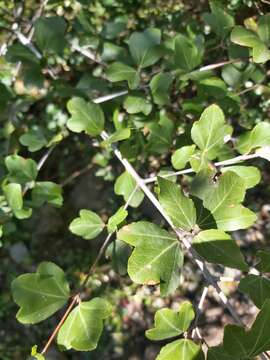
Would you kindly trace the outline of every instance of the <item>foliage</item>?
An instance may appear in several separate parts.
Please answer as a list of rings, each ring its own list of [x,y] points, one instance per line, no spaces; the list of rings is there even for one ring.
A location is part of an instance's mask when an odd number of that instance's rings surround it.
[[[153,326],[144,333],[150,341],[164,341],[156,356],[158,360],[184,359],[197,360],[207,359],[250,360],[270,350],[269,331],[270,284],[265,274],[269,272],[269,250],[249,251],[236,240],[238,232],[249,229],[260,221],[259,205],[250,200],[259,185],[269,195],[265,173],[270,160],[269,88],[267,62],[270,58],[270,15],[265,11],[266,5],[251,1],[223,1],[214,0],[197,2],[148,0],[144,1],[103,0],[53,1],[38,3],[27,0],[21,3],[0,1],[1,27],[0,98],[0,160],[1,185],[0,192],[0,238],[4,253],[14,257],[14,244],[24,244],[36,230],[33,219],[38,218],[38,227],[42,229],[43,211],[51,209],[50,228],[55,239],[60,234],[64,238],[61,255],[48,259],[48,252],[35,254],[32,250],[30,258],[5,275],[14,301],[19,308],[16,318],[22,324],[36,324],[46,320],[52,336],[42,348],[33,345],[31,357],[44,360],[54,340],[62,351],[100,351],[99,358],[103,358],[103,338],[119,330],[115,317],[124,317],[118,314],[116,288],[112,295],[105,276],[99,280],[102,265],[107,265],[111,274],[117,274],[119,283],[127,281],[129,289],[145,287],[167,300],[182,292],[189,261],[198,266],[207,288],[213,286],[217,297],[237,323],[225,326],[223,344],[206,349],[199,331],[203,302],[196,297],[184,302],[177,300],[177,311],[167,306],[156,311]],[[229,268],[235,269],[240,277],[238,292],[247,295],[260,310],[250,329],[246,329],[220,285],[219,278]],[[72,190],[79,176],[83,178],[90,169],[96,184],[80,195]],[[54,218],[62,212],[66,218],[57,231],[54,227]],[[82,252],[81,258],[73,262],[77,250]],[[158,216],[147,210],[150,206],[157,210]]]

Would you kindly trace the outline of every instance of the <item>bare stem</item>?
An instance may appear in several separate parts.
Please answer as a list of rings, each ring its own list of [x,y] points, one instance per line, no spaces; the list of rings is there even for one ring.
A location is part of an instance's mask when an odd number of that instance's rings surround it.
[[[67,317],[75,305],[79,300],[80,297],[78,293],[77,295],[74,296],[69,306],[59,322],[53,332],[49,338],[42,351],[41,352],[42,355],[46,353],[52,342],[59,331],[61,327],[65,321]]]
[[[256,153],[252,154],[247,154],[238,156],[234,158],[214,163],[215,168],[216,167],[223,167],[231,165],[248,160],[260,157],[260,155]],[[193,173],[196,172],[191,168],[183,170],[181,170],[176,172],[172,172],[167,174],[161,175],[161,177],[165,178]],[[151,183],[157,181],[157,176],[156,176],[145,179],[144,181],[146,184]]]

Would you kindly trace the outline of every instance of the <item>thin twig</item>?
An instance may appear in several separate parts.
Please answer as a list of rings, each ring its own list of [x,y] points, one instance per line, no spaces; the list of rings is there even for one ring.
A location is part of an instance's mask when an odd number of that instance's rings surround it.
[[[192,338],[194,338],[196,334],[200,336],[200,332],[197,331],[198,326],[198,322],[200,317],[203,312],[203,308],[204,302],[208,292],[208,286],[205,286],[201,295],[199,303],[197,308],[196,317],[194,323],[194,327],[192,331]]]
[[[81,290],[85,287],[90,277],[95,270],[98,263],[105,252],[109,244],[112,237],[115,233],[116,232],[111,232],[113,233],[109,233],[102,246],[101,247],[95,260],[91,266],[85,279],[81,287]],[[129,197],[125,205],[124,204],[124,209],[125,211],[128,207],[138,189],[138,186],[136,185]]]
[[[89,170],[93,168],[93,164],[91,163],[90,162],[87,166],[80,170],[77,170],[74,172],[63,181],[63,182],[59,185],[63,187],[65,186],[71,182],[78,177],[84,174],[89,171]]]
[[[248,160],[260,157],[260,155],[256,153],[252,154],[247,154],[238,156],[234,158],[214,163],[215,168],[216,167],[223,167],[231,165]],[[195,171],[191,168],[183,170],[182,170],[175,172],[171,172],[167,174],[161,175],[160,176],[160,177],[165,178],[193,173],[195,173]],[[154,182],[158,181],[157,180],[157,176],[153,176],[155,177],[146,178],[144,181],[146,184]]]
[[[61,327],[65,321],[67,317],[75,305],[79,300],[80,298],[79,294],[78,294],[74,296],[69,306],[59,322],[51,335],[45,345],[42,351],[41,352],[42,355],[44,355],[50,346],[55,337],[59,331]]]

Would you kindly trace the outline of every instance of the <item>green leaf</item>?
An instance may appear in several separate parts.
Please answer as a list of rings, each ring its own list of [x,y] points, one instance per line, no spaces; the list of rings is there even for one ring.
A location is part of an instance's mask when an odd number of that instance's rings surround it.
[[[92,239],[99,235],[102,231],[105,225],[99,216],[95,213],[89,210],[84,209],[79,212],[80,217],[74,219],[69,226],[69,229],[72,233],[82,237],[87,240]]]
[[[253,224],[256,219],[256,215],[251,211],[240,204],[244,198],[246,189],[245,186],[245,181],[234,172],[228,171],[218,177],[216,184],[208,175],[200,174],[194,178],[192,186],[192,194],[202,200],[205,208],[209,210],[214,218],[218,228],[225,231],[232,231],[246,228]],[[201,220],[206,226],[209,215],[207,217]]]
[[[122,275],[122,276],[127,274],[128,259],[130,256],[132,251],[130,246],[124,242],[120,240],[117,239],[111,243],[108,247],[105,255],[112,259],[112,266],[114,270],[117,274]]]
[[[106,71],[106,76],[108,80],[112,82],[127,81],[130,89],[135,89],[139,86],[140,82],[140,78],[139,74],[136,69],[133,68],[129,66],[119,62],[115,62],[108,67]]]
[[[154,153],[163,154],[168,151],[171,146],[173,140],[174,128],[174,124],[170,118],[168,117],[166,113],[160,112],[160,119],[158,123],[156,121],[149,123],[148,127],[150,133],[147,139],[148,141],[147,147],[149,151]]]
[[[223,345],[228,354],[232,356],[236,359],[252,359],[256,356],[266,351],[270,350],[269,326],[270,318],[270,299],[265,301],[265,302],[261,310],[257,316],[255,321],[249,331],[245,331],[244,328],[234,325],[229,325],[225,327]]]
[[[165,308],[157,311],[155,315],[155,327],[151,329],[147,330],[145,334],[148,339],[157,341],[166,339],[181,335],[183,332],[187,331],[191,323],[195,316],[195,314],[191,303],[187,301],[182,303],[178,311],[174,311],[168,308]]]
[[[128,215],[127,209],[126,211],[123,205],[122,207],[119,208],[116,213],[109,218],[108,223],[108,231],[111,233],[117,230],[118,225],[120,224],[125,220]]]
[[[72,349],[79,351],[90,351],[96,348],[103,329],[103,320],[110,316],[112,309],[110,304],[102,298],[93,298],[91,301],[81,302],[71,312],[60,329],[57,339],[57,343],[62,346],[67,350]]]
[[[231,33],[231,41],[236,44],[243,46],[252,48],[253,47],[257,45],[260,41],[256,33],[241,26],[235,26]]]
[[[9,173],[8,177],[11,182],[15,182],[21,184],[25,184],[28,182],[34,181],[36,179],[38,172],[37,165],[35,161],[31,159],[24,159],[23,157],[16,155],[10,155],[5,158],[5,164],[7,168]]]
[[[23,205],[22,188],[20,184],[15,183],[11,183],[3,186],[3,191],[6,198],[8,204],[12,211],[15,212],[22,209]]]
[[[241,279],[238,289],[242,292],[247,294],[252,300],[258,308],[262,307],[265,301],[265,300],[270,298],[270,281],[267,279],[263,277],[251,274],[250,274],[245,277],[246,278]]]
[[[132,176],[127,172],[126,171],[120,175],[117,179],[114,186],[114,190],[117,195],[121,195],[123,196],[125,201],[128,201],[129,199],[136,187],[136,183]],[[144,195],[142,191],[138,190],[133,194],[132,198],[129,203],[131,207],[138,207],[143,200],[144,199]]]
[[[150,87],[154,101],[156,104],[160,105],[164,105],[169,103],[170,98],[170,94],[169,92],[173,79],[172,75],[169,73],[160,73],[155,75],[152,79],[150,83]]]
[[[187,339],[182,339],[171,342],[167,345],[163,346],[156,360],[174,360],[179,359],[188,360],[196,360],[200,354],[201,350],[200,346],[196,344],[191,340]]]
[[[63,17],[57,16],[50,17],[42,17],[37,20],[34,25],[35,30],[34,34],[34,38],[39,48],[44,52],[60,54],[63,52],[65,45],[65,41],[64,37],[66,28],[66,24]]]
[[[49,262],[43,262],[38,266],[36,273],[30,273],[21,275],[13,281],[11,287],[14,301],[21,307],[16,316],[21,323],[29,324],[35,324],[49,317],[65,305],[69,297],[69,286],[66,280],[63,270],[53,263]]]
[[[191,71],[201,63],[201,53],[197,47],[194,43],[195,42],[190,40],[190,39],[183,35],[177,35],[175,38],[175,55],[174,62],[175,60],[175,65],[179,68],[186,71]]]
[[[78,133],[83,131],[90,135],[94,136],[98,135],[103,131],[104,127],[104,115],[102,110],[100,106],[91,102],[87,102],[81,98],[75,97],[68,101],[67,106],[68,110],[72,116],[67,123],[67,127],[72,131]]]
[[[171,158],[171,160],[172,164],[175,169],[180,170],[184,168],[189,161],[191,156],[192,156],[196,148],[196,146],[194,145],[187,145],[189,146],[184,146],[179,149],[175,151]]]
[[[227,234],[220,230],[212,229],[208,230],[202,231],[194,237],[192,244],[195,250],[207,261],[211,263],[215,263],[230,267],[239,269],[243,271],[247,271],[248,267],[240,250],[235,241]]]
[[[36,182],[31,194],[32,196],[32,201],[34,205],[38,207],[42,206],[46,202],[58,207],[61,207],[63,203],[62,190],[61,186],[53,182],[43,181],[45,182]]]
[[[265,122],[261,122],[255,126],[251,131],[248,131],[242,134],[239,138],[237,142],[237,150],[242,154],[248,153],[257,148],[266,146],[270,146],[270,123]]]
[[[252,51],[253,61],[256,63],[263,63],[269,60],[270,58],[270,52],[267,47],[263,42],[259,41],[258,42],[253,48]]]
[[[227,125],[225,122],[223,111],[216,105],[211,105],[204,110],[199,120],[193,124],[191,132],[191,136],[195,144],[202,150],[203,154],[210,160],[215,159],[219,151],[226,141],[226,138],[232,134],[232,130],[231,126]]]
[[[135,247],[128,262],[128,274],[135,283],[151,285],[160,284],[161,294],[166,295],[174,292],[177,287],[178,287],[180,279],[180,269],[183,263],[183,257],[180,244],[176,237],[170,234],[156,225],[149,222],[141,221],[139,222],[130,224],[121,228],[117,235],[117,238]]]
[[[261,259],[260,260],[259,264],[255,267],[261,272],[270,272],[270,253],[269,251],[261,250],[257,252],[256,256]]]
[[[158,182],[160,188],[159,197],[160,202],[164,210],[171,219],[175,227],[180,229],[189,231],[189,230],[193,229],[196,223],[196,210],[193,201],[184,195],[181,189],[177,185],[170,181],[159,177]]]
[[[207,353],[207,360],[239,360],[239,359],[234,357],[234,356],[229,355],[226,351],[222,346],[219,346],[215,347],[210,347]],[[244,360],[251,360],[249,359],[241,359]]]
[[[250,166],[237,165],[233,166],[229,166],[221,168],[222,173],[225,173],[229,171],[235,172],[236,174],[244,180],[246,189],[247,189],[251,188],[255,186],[259,183],[261,179],[261,175],[259,169],[253,166]]]
[[[46,360],[45,357],[41,354],[37,352],[37,345],[34,345],[31,350],[31,356],[35,358],[37,360]]]
[[[258,34],[261,40],[268,46],[270,46],[270,14],[266,14],[268,15],[261,16],[259,17],[258,26]]]
[[[211,13],[207,13],[203,14],[203,18],[205,22],[209,25],[216,34],[222,38],[226,37],[231,28],[234,26],[234,18],[226,12],[221,3],[221,2],[215,0],[211,0],[213,1],[210,1]]]
[[[47,145],[47,141],[45,137],[42,132],[43,131],[37,130],[29,130],[29,131],[21,136],[20,137],[19,139],[20,143],[28,148],[28,151],[33,152],[40,150],[42,148]]]
[[[103,146],[107,146],[119,141],[121,141],[129,138],[131,133],[131,130],[128,128],[124,128],[126,129],[120,129],[115,132],[109,136],[109,138],[105,140],[100,144]]]
[[[225,98],[228,92],[227,86],[223,80],[217,77],[212,77],[201,80],[198,84],[198,93],[199,97],[202,93],[203,96],[212,97],[216,99],[221,99]]]
[[[130,95],[126,97],[124,101],[123,106],[129,114],[136,114],[141,112],[145,115],[149,115],[152,110],[152,105],[142,94],[136,93],[137,94]]]
[[[139,68],[145,68],[149,66],[154,65],[160,58],[163,52],[160,46],[161,38],[161,30],[153,28],[149,28],[142,32],[134,32],[130,37],[128,43],[130,52],[134,61]]]
[[[25,46],[20,43],[16,43],[9,46],[7,51],[6,56],[7,61],[14,63],[18,62],[22,62],[24,64],[30,64],[31,66],[36,65],[39,63],[39,59],[34,55],[32,51],[31,51]]]

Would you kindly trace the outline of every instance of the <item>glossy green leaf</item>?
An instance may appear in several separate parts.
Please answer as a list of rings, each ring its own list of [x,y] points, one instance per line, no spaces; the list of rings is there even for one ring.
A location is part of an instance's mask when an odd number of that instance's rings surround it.
[[[265,14],[267,15],[261,16],[259,17],[258,26],[258,34],[261,40],[268,46],[270,46],[270,14]]]
[[[162,348],[158,356],[157,356],[156,360],[174,360],[178,359],[189,360],[196,360],[200,354],[201,349],[199,345],[195,344],[192,340],[186,339],[181,339],[172,342]]]
[[[170,234],[156,225],[149,222],[141,221],[139,222],[130,224],[121,228],[117,235],[117,238],[131,245],[135,248],[128,262],[128,274],[135,283],[151,285],[160,284],[161,294],[166,295],[173,292],[179,285],[180,277],[180,269],[183,263],[183,257],[180,244],[176,237]]]
[[[103,146],[107,146],[117,142],[120,141],[128,139],[130,137],[131,131],[129,128],[124,128],[126,129],[120,129],[115,132],[108,137],[109,138],[105,140],[101,143]]]
[[[64,37],[66,28],[66,24],[63,17],[57,16],[50,17],[41,17],[35,22],[34,27],[35,28],[34,37],[38,46],[42,51],[51,53],[61,54],[63,51],[65,45],[65,41]]]
[[[194,180],[192,186],[192,194],[202,200],[205,208],[209,210],[214,218],[218,228],[225,231],[232,231],[246,228],[252,225],[256,219],[256,215],[251,211],[240,204],[244,198],[246,189],[245,186],[245,181],[234,172],[228,171],[218,177],[217,182],[214,182],[209,175],[199,174]],[[211,216],[207,215],[207,217],[200,220],[206,225]]]
[[[140,190],[135,191],[135,192],[132,197],[132,199],[130,199],[131,196],[136,187],[136,182],[128,172],[123,172],[117,179],[114,186],[114,190],[117,195],[122,195],[126,201],[130,200],[129,204],[133,207],[138,207],[144,198],[144,193]]]
[[[99,235],[102,231],[105,225],[101,219],[97,214],[92,211],[83,209],[84,210],[80,210],[80,217],[74,219],[69,226],[69,230],[74,234],[82,237],[87,240],[92,239]]]
[[[7,168],[9,173],[8,177],[11,182],[22,184],[33,181],[36,179],[38,172],[37,165],[35,161],[31,159],[26,159],[20,156],[16,155],[10,155],[5,158],[5,164]]]
[[[154,102],[159,105],[164,105],[169,103],[170,97],[169,90],[171,86],[173,79],[170,73],[160,73],[155,75],[152,79],[150,83],[150,87],[152,94]]]
[[[261,310],[257,316],[255,321],[249,331],[245,331],[244,328],[234,325],[229,325],[225,327],[223,345],[228,354],[233,356],[238,359],[252,359],[256,356],[266,351],[270,350],[269,326],[270,318],[270,299],[265,301],[265,302]]]
[[[187,37],[183,35],[177,35],[175,38],[175,55],[174,57],[175,65],[179,68],[186,71],[190,71],[192,70],[200,64],[201,60],[201,54],[194,42]]]
[[[260,260],[260,261],[256,267],[260,272],[270,272],[270,251],[264,250],[259,250],[256,255]]]
[[[57,343],[62,346],[67,350],[72,349],[79,351],[90,351],[96,348],[103,329],[103,320],[110,316],[112,309],[110,304],[102,298],[93,298],[92,300],[85,302],[80,302],[71,312],[60,329],[57,339]]]
[[[149,28],[142,32],[134,32],[130,37],[128,43],[130,52],[134,61],[139,68],[145,68],[149,66],[154,65],[160,58],[162,54],[162,51],[159,45],[161,41],[161,30],[153,28]]]
[[[69,297],[69,286],[66,280],[63,270],[53,263],[49,262],[43,262],[38,266],[36,273],[30,273],[21,275],[13,281],[11,287],[14,301],[21,307],[16,316],[21,323],[31,324],[37,323],[49,317],[65,305]]]
[[[242,292],[248,295],[258,308],[262,307],[265,301],[265,300],[270,298],[270,281],[267,279],[263,277],[251,274],[249,274],[241,280],[238,289]]]
[[[251,48],[257,45],[260,41],[256,33],[241,26],[236,26],[232,31],[231,36],[231,40],[232,42],[242,46],[251,47]]]
[[[261,122],[255,126],[251,131],[248,131],[242,134],[239,138],[237,142],[237,150],[242,154],[248,153],[257,148],[266,146],[270,146],[270,123],[266,122]]]
[[[12,211],[15,212],[22,209],[23,205],[22,188],[20,184],[15,183],[11,183],[4,186],[3,187],[3,191],[6,198],[8,204]]]
[[[175,151],[171,158],[171,160],[172,164],[175,169],[180,170],[184,168],[189,161],[194,152],[196,148],[196,146],[194,145],[187,145],[189,146],[184,146],[179,149]]]
[[[75,97],[70,100],[67,104],[68,111],[72,116],[67,123],[67,127],[72,131],[78,133],[83,131],[90,135],[94,136],[98,135],[103,131],[104,125],[104,115],[102,110],[100,106],[91,102],[87,102],[81,98]]]
[[[187,301],[182,303],[178,311],[174,311],[168,308],[164,308],[156,312],[155,317],[155,327],[151,329],[147,330],[145,334],[148,339],[157,341],[166,339],[174,337],[180,335],[184,332],[187,331],[191,323],[195,316],[195,314],[191,303]]]
[[[28,132],[20,136],[19,140],[21,144],[27,147],[30,152],[34,152],[39,150],[45,146],[47,145],[47,141],[45,137],[42,132],[43,131],[33,130],[29,130]]]
[[[129,114],[136,114],[141,112],[145,115],[149,115],[152,110],[152,104],[141,94],[137,94],[133,93],[135,94],[129,95],[127,96],[124,101],[123,106]]]
[[[118,225],[120,224],[125,220],[128,215],[127,209],[126,211],[123,205],[122,207],[119,208],[116,213],[109,218],[108,223],[108,231],[111,233],[117,230]]]
[[[244,180],[246,189],[247,189],[251,188],[255,186],[259,183],[261,179],[261,175],[259,169],[253,166],[234,165],[234,166],[223,167],[221,170],[223,174],[229,171],[230,171],[234,172]]]
[[[217,156],[218,152],[224,144],[226,140],[232,134],[232,130],[231,126],[227,125],[225,121],[223,112],[218,105],[211,105],[204,110],[199,120],[194,123],[191,131],[191,135],[194,142],[202,151],[207,158],[211,160]]]
[[[252,52],[252,54],[254,62],[259,63],[263,63],[269,60],[270,58],[270,52],[265,44],[261,42],[259,42],[253,47]]]
[[[184,195],[182,191],[179,186],[170,181],[163,178],[159,177],[158,182],[160,190],[159,195],[159,199],[162,206],[167,215],[170,217],[175,227],[184,230],[189,230],[193,229],[196,223],[196,210],[193,201]]]
[[[192,244],[195,249],[206,261],[219,264],[230,267],[239,269],[243,271],[247,271],[248,267],[240,250],[236,243],[231,237],[231,236],[220,230],[214,229],[202,231],[194,237]]]
[[[39,207],[43,205],[44,203],[48,203],[58,207],[61,207],[63,203],[62,191],[62,187],[54,182],[45,181],[43,182],[36,182],[31,194],[32,195],[32,199],[33,205]]]
[[[108,80],[112,82],[127,81],[130,89],[135,89],[139,86],[140,82],[140,78],[139,74],[136,69],[125,64],[118,62],[116,62],[112,64],[106,69],[106,76]]]

